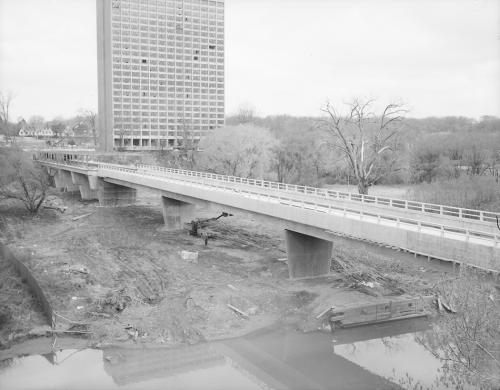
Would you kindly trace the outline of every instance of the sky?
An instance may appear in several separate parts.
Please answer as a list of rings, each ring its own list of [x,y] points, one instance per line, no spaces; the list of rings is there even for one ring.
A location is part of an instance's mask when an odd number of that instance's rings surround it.
[[[328,101],[338,107],[353,98],[367,96],[378,97],[381,106],[394,98],[403,99],[411,109],[410,116],[419,118],[431,116],[464,116],[478,119],[484,115],[500,116],[500,0],[225,0],[225,56],[226,114],[232,114],[241,103],[248,103],[255,107],[261,116],[286,114],[298,116],[319,116],[321,107]],[[97,109],[97,65],[95,0],[0,0],[0,90],[12,89],[16,94],[11,107],[11,119],[22,117],[28,120],[31,115],[41,115],[48,121],[57,116],[74,117],[81,108]]]

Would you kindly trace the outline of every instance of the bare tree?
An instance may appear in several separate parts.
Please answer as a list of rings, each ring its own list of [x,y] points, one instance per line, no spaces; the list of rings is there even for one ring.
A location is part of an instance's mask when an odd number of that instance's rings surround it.
[[[375,98],[357,98],[345,104],[347,108],[345,115],[328,103],[320,110],[327,114],[326,118],[318,120],[324,133],[324,144],[333,149],[339,150],[347,159],[351,170],[358,183],[358,190],[360,194],[368,194],[369,187],[386,175],[401,168],[399,163],[402,155],[399,143],[402,134],[406,127],[405,116],[409,111],[401,101],[391,101],[378,116],[374,111]]]
[[[208,172],[225,175],[237,176],[247,178],[262,178],[267,172],[272,156],[272,149],[276,141],[270,132],[266,129],[246,124],[248,125],[229,127],[223,127],[205,137],[200,143],[200,147],[203,151],[197,160],[198,167]]]
[[[238,106],[232,114],[235,122],[234,124],[242,124],[253,123],[257,117],[258,111],[255,106],[247,102],[246,102],[238,105]]]
[[[28,126],[35,131],[43,130],[42,129],[45,123],[45,119],[42,116],[38,115],[35,115],[31,116],[28,122]]]
[[[91,131],[93,136],[94,144],[96,147],[97,145],[97,112],[94,111],[90,109],[85,109],[81,108],[79,112],[81,113],[84,118],[84,120],[90,128]]]
[[[114,129],[114,133],[119,136],[120,144],[118,148],[119,151],[123,151],[125,146],[124,144],[125,142],[125,136],[127,136],[131,134],[131,131],[123,128],[123,124],[122,123],[121,128],[117,129],[117,128]]]
[[[13,99],[17,96],[12,90],[8,89],[4,91],[0,91],[0,117],[1,121],[5,122],[9,122],[10,120],[10,106],[12,102]]]
[[[10,122],[10,108],[12,100],[17,96],[12,90],[8,89],[4,91],[0,91],[0,134],[4,135],[6,141],[11,141],[9,142],[14,143],[19,130],[18,126]]]
[[[9,148],[0,148],[0,165],[2,168],[0,171],[0,200],[11,199],[21,201],[29,212],[33,215],[37,214],[53,182],[53,177],[58,170],[54,170],[53,174],[49,174],[46,168],[31,159],[29,155],[16,147]]]

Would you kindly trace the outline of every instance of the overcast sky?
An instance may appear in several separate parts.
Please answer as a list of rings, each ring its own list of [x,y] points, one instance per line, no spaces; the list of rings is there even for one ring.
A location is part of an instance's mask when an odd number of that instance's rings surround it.
[[[239,103],[248,102],[257,107],[261,115],[285,114],[314,116],[320,114],[319,109],[326,100],[338,104],[355,96],[372,94],[380,97],[382,103],[393,97],[403,98],[412,108],[411,116],[417,117],[454,115],[478,118],[483,115],[500,115],[500,0],[226,0],[226,113],[231,113]],[[77,114],[80,107],[97,109],[96,21],[94,0],[0,0],[0,89],[12,89],[18,94],[12,105],[12,119],[42,114],[48,121],[59,114],[67,118]]]

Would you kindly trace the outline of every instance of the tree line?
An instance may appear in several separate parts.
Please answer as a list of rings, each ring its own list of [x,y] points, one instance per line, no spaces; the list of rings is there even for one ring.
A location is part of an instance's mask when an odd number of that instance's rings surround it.
[[[484,178],[483,183],[491,182],[493,188],[498,180],[498,170],[500,166],[500,118],[485,115],[478,120],[462,117],[425,118],[421,119],[407,118],[408,110],[402,101],[392,101],[385,105],[377,106],[377,100],[372,98],[359,98],[347,102],[343,107],[334,107],[328,103],[322,108],[323,116],[315,117],[295,117],[288,115],[276,115],[260,117],[256,109],[247,104],[241,106],[226,119],[226,127],[218,130],[202,141],[199,146],[204,151],[196,157],[197,168],[221,174],[264,179],[293,184],[315,186],[338,183],[343,184],[349,183],[356,184],[360,193],[366,194],[372,185],[383,184],[409,184],[431,183],[477,177]]]

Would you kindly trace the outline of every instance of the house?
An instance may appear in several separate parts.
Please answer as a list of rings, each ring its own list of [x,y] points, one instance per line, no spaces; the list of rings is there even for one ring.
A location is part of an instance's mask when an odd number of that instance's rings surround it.
[[[82,121],[73,127],[74,136],[77,137],[90,137],[92,136],[92,132],[89,127],[86,121]]]

